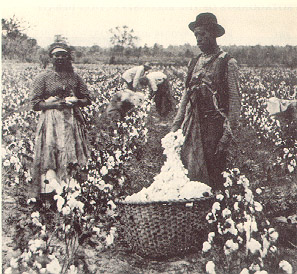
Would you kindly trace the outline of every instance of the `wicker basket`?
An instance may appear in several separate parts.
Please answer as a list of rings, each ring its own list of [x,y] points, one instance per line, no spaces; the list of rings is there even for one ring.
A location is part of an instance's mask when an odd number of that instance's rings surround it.
[[[124,239],[127,243],[132,251],[143,257],[157,258],[174,256],[199,249],[202,243],[207,237],[206,231],[207,227],[206,215],[210,210],[213,198],[210,197],[193,200],[181,201],[159,202],[135,203],[123,202],[117,202],[120,219],[120,224]]]

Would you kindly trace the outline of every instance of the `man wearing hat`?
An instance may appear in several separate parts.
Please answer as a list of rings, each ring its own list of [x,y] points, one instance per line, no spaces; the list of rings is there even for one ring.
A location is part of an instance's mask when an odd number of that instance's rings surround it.
[[[186,81],[186,88],[181,100],[180,106],[177,114],[173,122],[172,131],[182,128],[185,136],[185,141],[182,149],[181,156],[183,162],[188,171],[188,175],[191,180],[200,181],[209,185],[215,190],[223,188],[224,179],[221,174],[226,168],[227,151],[233,136],[234,131],[237,126],[240,113],[240,101],[238,77],[238,69],[236,60],[218,47],[216,39],[225,33],[224,28],[217,23],[217,19],[215,15],[211,13],[201,13],[195,18],[197,19],[189,24],[189,28],[194,34],[201,52],[198,56],[190,61]]]
[[[136,66],[135,66],[129,69],[123,73],[122,78],[124,86],[124,88],[126,88],[135,91],[140,79],[145,73],[147,71],[151,69],[150,65],[147,62],[142,65]]]

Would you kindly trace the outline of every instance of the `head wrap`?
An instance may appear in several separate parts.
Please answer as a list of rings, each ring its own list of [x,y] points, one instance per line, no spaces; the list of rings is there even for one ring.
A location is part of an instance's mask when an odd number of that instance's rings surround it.
[[[51,55],[52,55],[57,52],[66,52],[68,51],[62,48],[56,47],[58,48],[56,48],[51,51]]]
[[[55,52],[62,51],[67,52],[71,57],[71,50],[69,46],[67,44],[59,42],[58,42],[51,44],[49,48],[49,56],[52,57],[52,56]]]

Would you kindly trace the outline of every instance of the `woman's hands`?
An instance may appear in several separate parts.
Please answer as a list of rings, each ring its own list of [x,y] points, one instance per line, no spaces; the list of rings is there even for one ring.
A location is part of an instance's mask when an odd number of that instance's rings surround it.
[[[65,108],[66,104],[65,105],[65,100],[64,100],[60,98],[55,96],[52,96],[47,99],[39,103],[38,108],[41,110],[57,109],[60,110],[64,108]]]
[[[55,96],[52,96],[47,99],[43,101],[48,104],[56,102],[61,99],[59,99],[59,98]]]
[[[56,109],[61,110],[67,108],[71,108],[77,106],[83,106],[88,104],[88,99],[85,98],[81,99],[76,98],[78,97],[72,96],[62,99],[56,96],[52,96],[47,99],[39,103],[38,108],[40,110]]]
[[[66,105],[71,107],[72,106],[73,106],[78,103],[79,99],[77,97],[73,96],[69,97],[66,97],[65,100]]]
[[[62,110],[62,109],[74,107],[78,102],[79,100],[78,98],[74,96],[72,97],[66,97],[65,99],[61,99],[61,98],[54,96],[52,96],[42,102],[39,103],[39,108],[42,110],[55,109]]]

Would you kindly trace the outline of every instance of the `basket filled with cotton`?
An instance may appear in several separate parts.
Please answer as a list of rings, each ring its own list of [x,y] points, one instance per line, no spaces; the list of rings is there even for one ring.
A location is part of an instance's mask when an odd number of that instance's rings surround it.
[[[206,234],[207,224],[205,217],[211,208],[212,202],[212,196],[211,189],[208,185],[195,181],[190,181],[187,175],[187,171],[184,167],[180,159],[180,152],[184,139],[183,133],[179,130],[168,134],[162,139],[162,145],[167,158],[159,174],[155,177],[153,182],[148,188],[144,188],[139,192],[127,197],[121,201],[117,201],[120,223],[124,240],[129,246],[132,251],[143,257],[158,258],[169,257],[185,253],[196,250],[200,248]]]

